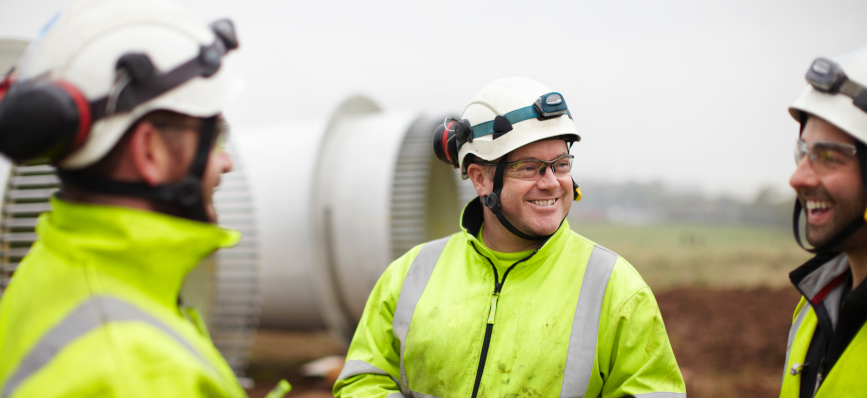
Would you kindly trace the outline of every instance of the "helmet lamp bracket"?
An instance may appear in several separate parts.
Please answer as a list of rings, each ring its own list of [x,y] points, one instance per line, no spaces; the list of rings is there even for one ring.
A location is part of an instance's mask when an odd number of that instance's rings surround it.
[[[836,62],[828,58],[820,57],[813,61],[805,76],[806,81],[817,91],[827,94],[841,94],[853,99],[853,105],[867,113],[867,87],[864,86],[848,78],[840,65]]]
[[[537,119],[540,120],[545,120],[558,117],[569,112],[566,103],[561,94],[554,92],[540,96],[534,103],[533,106],[536,110],[538,114]]]

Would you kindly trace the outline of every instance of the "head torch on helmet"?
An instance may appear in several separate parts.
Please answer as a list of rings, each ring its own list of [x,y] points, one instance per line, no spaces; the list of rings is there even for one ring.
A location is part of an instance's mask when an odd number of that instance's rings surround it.
[[[434,152],[440,160],[456,168],[460,168],[460,160],[458,156],[461,146],[465,143],[472,142],[474,138],[478,138],[491,135],[496,139],[512,130],[514,124],[522,122],[529,119],[546,120],[566,115],[572,118],[562,94],[552,92],[539,97],[532,105],[509,112],[504,115],[498,115],[492,120],[471,126],[468,119],[459,119],[447,118],[444,123],[436,128],[433,137]]]
[[[853,104],[863,111],[867,112],[867,87],[849,79],[840,65],[836,61],[821,57],[814,60],[807,72],[805,78],[810,85],[817,91],[828,94],[841,94],[853,99]]]

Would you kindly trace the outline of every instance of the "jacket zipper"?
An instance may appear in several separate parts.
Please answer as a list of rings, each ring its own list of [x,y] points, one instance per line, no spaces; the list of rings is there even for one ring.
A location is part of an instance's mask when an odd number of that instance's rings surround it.
[[[476,376],[472,393],[472,398],[476,398],[479,390],[485,365],[491,339],[497,306],[499,296],[506,279],[510,271],[517,265],[526,261],[536,254],[541,247],[536,249],[528,256],[512,264],[505,272],[502,282],[499,281],[499,276],[496,267],[491,260],[480,252],[473,242],[473,246],[477,253],[486,259],[492,267],[495,277],[494,284],[495,282],[494,290],[491,297],[491,305],[487,320],[485,335]]]
[[[817,375],[816,378],[816,383],[813,392],[812,396],[815,396],[824,378],[823,373],[825,373],[826,360],[823,358],[820,362]]]

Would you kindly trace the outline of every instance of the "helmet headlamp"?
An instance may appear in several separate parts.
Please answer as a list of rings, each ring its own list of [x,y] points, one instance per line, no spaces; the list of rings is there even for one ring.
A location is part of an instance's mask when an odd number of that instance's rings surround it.
[[[553,93],[546,94],[537,99],[533,106],[538,113],[537,119],[543,120],[553,118],[568,113],[568,108],[561,94],[555,92]]]
[[[828,94],[841,94],[853,99],[853,104],[863,111],[867,112],[867,87],[864,86],[848,78],[840,65],[836,62],[827,58],[821,57],[813,61],[805,76],[806,81],[817,91]]]

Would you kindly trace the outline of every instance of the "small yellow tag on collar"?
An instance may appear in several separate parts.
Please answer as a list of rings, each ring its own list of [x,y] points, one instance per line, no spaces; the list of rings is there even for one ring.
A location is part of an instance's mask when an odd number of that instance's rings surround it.
[[[574,200],[577,202],[581,200],[582,196],[582,192],[580,188],[581,187],[577,187],[576,186],[575,191],[577,194],[577,195]],[[867,213],[865,213],[865,219],[867,219]]]

